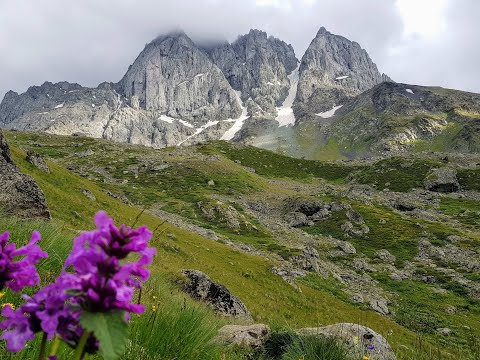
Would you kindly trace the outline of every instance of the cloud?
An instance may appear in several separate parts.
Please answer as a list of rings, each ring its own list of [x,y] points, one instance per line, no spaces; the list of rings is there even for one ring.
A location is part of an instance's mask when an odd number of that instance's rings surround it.
[[[86,86],[94,86],[103,81],[119,81],[127,69],[146,44],[160,34],[181,27],[196,42],[207,42],[225,40],[232,41],[252,28],[262,29],[294,46],[299,59],[321,25],[330,31],[358,42],[368,51],[381,70],[387,73],[397,81],[434,84],[480,91],[478,68],[479,52],[478,40],[474,35],[480,27],[473,17],[480,3],[467,0],[437,0],[448,1],[443,36],[439,38],[423,37],[414,32],[408,32],[405,17],[399,10],[396,0],[181,0],[172,1],[144,0],[36,0],[10,1],[2,0],[0,6],[0,99],[9,88],[21,93],[31,85],[38,85],[46,81],[64,81],[76,82]]]

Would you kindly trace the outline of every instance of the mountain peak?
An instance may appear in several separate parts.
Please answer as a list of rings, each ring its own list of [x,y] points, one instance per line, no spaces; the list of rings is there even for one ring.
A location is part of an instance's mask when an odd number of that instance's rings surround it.
[[[322,26],[322,28],[321,26],[317,33],[317,36],[320,36],[330,34],[330,32],[328,32],[326,28]]]
[[[194,44],[193,42],[184,31],[180,29],[177,29],[158,36],[148,44],[155,44],[153,45],[159,44],[163,42],[168,39],[183,40],[189,43]]]

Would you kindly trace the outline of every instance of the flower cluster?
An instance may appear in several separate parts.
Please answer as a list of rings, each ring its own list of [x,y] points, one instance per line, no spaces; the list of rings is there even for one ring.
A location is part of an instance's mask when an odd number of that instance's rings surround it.
[[[79,321],[83,313],[131,312],[139,314],[145,310],[143,305],[132,303],[135,288],[141,288],[141,284],[149,278],[149,272],[145,267],[151,263],[156,250],[147,246],[152,234],[145,226],[135,229],[123,225],[118,229],[104,211],[100,211],[95,217],[96,230],[82,233],[74,241],[73,249],[66,261],[62,273],[53,284],[48,285],[31,297],[23,296],[26,302],[15,311],[9,306],[4,307],[2,314],[6,319],[0,323],[0,329],[5,330],[1,336],[7,343],[7,349],[12,352],[17,352],[24,348],[27,341],[32,340],[37,332],[44,332],[48,338],[58,335],[64,342],[73,347],[77,347],[84,331]],[[84,352],[94,353],[100,344],[91,333],[87,339]],[[127,257],[132,254],[137,259],[133,262],[128,262]]]
[[[17,249],[14,243],[9,242],[9,232],[0,234],[0,292],[5,286],[16,292],[21,291],[24,287],[38,285],[40,279],[35,266],[40,259],[48,257],[47,253],[42,250],[36,243],[42,238],[38,232],[33,232],[30,242],[26,245]]]
[[[119,228],[114,227],[113,220],[109,218],[105,212],[99,212],[95,217],[95,223],[98,229],[94,231],[84,233],[75,239],[73,251],[66,261],[63,275],[59,279],[58,283],[64,289],[77,294],[72,298],[73,303],[90,312],[105,312],[122,310],[135,313],[141,313],[145,310],[143,305],[131,304],[134,288],[141,288],[141,282],[148,280],[149,271],[144,267],[151,263],[157,249],[146,247],[153,234],[144,226],[135,230],[123,225]],[[121,263],[131,253],[138,253],[139,259],[135,262]],[[74,269],[73,273],[68,272],[69,267]]]

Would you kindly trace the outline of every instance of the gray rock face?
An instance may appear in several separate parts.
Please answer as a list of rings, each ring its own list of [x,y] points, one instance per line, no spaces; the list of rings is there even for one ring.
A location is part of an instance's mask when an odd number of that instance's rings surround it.
[[[129,101],[131,106],[153,111],[173,117],[202,124],[210,120],[218,120],[238,117],[242,111],[235,93],[230,86],[222,72],[184,33],[180,32],[159,37],[147,45],[129,69],[119,84],[122,93]]]
[[[432,170],[432,172],[428,174],[424,182],[425,188],[431,191],[448,193],[458,191],[460,187],[457,177],[457,173],[455,169],[445,167],[438,169]]]
[[[367,355],[370,360],[395,360],[396,356],[388,342],[383,336],[369,328],[358,324],[348,323],[339,323],[337,324],[316,328],[305,328],[297,331],[299,334],[309,336],[324,336],[336,338],[347,346],[352,356],[359,359],[364,355]],[[369,349],[370,344],[372,348],[373,349]]]
[[[294,109],[296,113],[316,113],[328,111],[336,105],[342,105],[349,99],[367,90],[384,81],[389,79],[386,75],[382,75],[370,58],[367,52],[357,43],[340,36],[332,34],[322,27],[313,40],[302,58],[300,68],[300,77]]]
[[[266,342],[270,336],[271,331],[268,325],[263,324],[243,325],[226,325],[221,328],[216,339],[219,342],[228,345],[232,345],[254,349],[261,348]]]
[[[45,197],[43,193],[34,180],[29,176],[22,173],[17,167],[10,156],[9,148],[4,135],[0,132],[0,208],[8,214],[24,218],[45,218],[49,219],[50,215]]]
[[[255,106],[261,112],[269,114],[275,113],[275,106],[279,106],[286,97],[291,83],[287,77],[297,66],[298,61],[293,50],[292,46],[259,30],[251,30],[248,34],[241,36],[231,44],[226,43],[209,50],[210,55],[214,62],[223,72],[233,88],[241,93],[242,100],[246,103],[250,98],[253,103],[249,105],[249,111],[253,114]]]
[[[181,272],[187,277],[187,283],[184,290],[194,298],[207,303],[217,312],[224,315],[247,320],[253,320],[249,312],[245,306],[238,298],[231,294],[229,290],[224,286],[215,282],[202,272],[197,270],[185,270]]]

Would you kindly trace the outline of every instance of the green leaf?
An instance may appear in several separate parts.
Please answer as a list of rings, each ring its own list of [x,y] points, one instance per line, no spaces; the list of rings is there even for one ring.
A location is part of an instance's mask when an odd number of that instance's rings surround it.
[[[128,337],[128,327],[125,319],[124,312],[100,313],[92,313],[86,312],[81,315],[80,320],[81,325],[89,332],[92,332],[99,341],[101,353],[105,360],[114,360],[120,357],[124,353]]]

